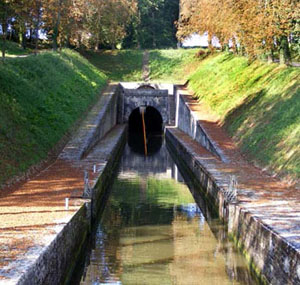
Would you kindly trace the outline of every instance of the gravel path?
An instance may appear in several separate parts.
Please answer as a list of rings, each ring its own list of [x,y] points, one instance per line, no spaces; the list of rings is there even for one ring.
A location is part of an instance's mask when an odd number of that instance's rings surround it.
[[[144,51],[143,58],[143,64],[142,71],[143,69],[142,77],[144,82],[149,82],[150,80],[150,75],[149,58],[149,53],[148,51]]]

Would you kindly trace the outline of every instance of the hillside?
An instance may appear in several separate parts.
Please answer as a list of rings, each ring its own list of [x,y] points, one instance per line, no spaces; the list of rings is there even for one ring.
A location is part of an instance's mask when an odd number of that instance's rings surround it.
[[[27,55],[31,53],[31,50],[29,49],[25,49],[25,50],[18,44],[12,41],[7,41],[5,42],[6,50],[6,57],[10,58],[11,57],[15,57]],[[0,39],[0,46],[2,52],[3,41],[4,40]]]
[[[198,49],[168,49],[164,50],[151,50],[150,52],[149,63],[151,72],[150,75],[150,80],[155,82],[184,83],[188,78],[189,74],[195,70],[198,65],[200,61],[195,56]]]
[[[154,50],[150,51],[151,81],[180,82],[189,79],[189,88],[195,92],[195,96],[209,106],[214,114],[218,115],[221,123],[238,144],[246,156],[257,164],[286,178],[299,179],[300,173],[300,118],[299,69],[276,64],[269,64],[259,61],[249,64],[246,58],[226,53],[213,55],[203,60],[194,57],[196,50]],[[61,53],[44,52],[36,56],[29,56],[25,58],[8,58],[5,65],[0,65],[0,184],[16,174],[20,173],[47,156],[48,152],[60,139],[95,99],[106,82],[107,78],[114,81],[141,81],[142,51],[134,50],[91,52],[83,53],[89,62],[77,53],[65,49]]]
[[[46,158],[48,153],[74,123],[97,98],[101,89],[106,83],[106,76],[77,53],[69,50],[64,50],[60,53],[44,52],[36,56],[31,55],[25,58],[8,58],[5,64],[0,64],[0,181],[0,185],[13,176],[26,170],[30,166]]]
[[[88,51],[82,52],[82,55],[86,57],[89,61],[109,78],[109,80],[118,82],[121,81],[142,81],[142,66],[143,50],[106,50],[104,51],[95,52],[93,51]]]
[[[193,90],[199,101],[204,101],[219,118],[221,123],[238,144],[243,152],[249,159],[266,168],[271,172],[275,172],[283,177],[295,180],[300,178],[300,92],[299,87],[300,69],[276,64],[269,64],[259,61],[249,64],[246,58],[237,56],[227,53],[213,55],[202,61],[195,72],[189,78],[189,88]]]

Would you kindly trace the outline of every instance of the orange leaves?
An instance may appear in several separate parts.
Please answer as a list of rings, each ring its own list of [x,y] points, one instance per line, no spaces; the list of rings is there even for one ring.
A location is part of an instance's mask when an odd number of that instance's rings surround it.
[[[221,44],[237,38],[239,44],[244,46],[249,54],[256,54],[261,50],[273,48],[276,37],[283,35],[287,36],[295,30],[296,23],[299,18],[300,5],[298,0],[197,0],[181,0],[181,18],[178,24],[179,29],[177,35],[179,39],[193,32],[203,33],[205,31],[218,37]]]

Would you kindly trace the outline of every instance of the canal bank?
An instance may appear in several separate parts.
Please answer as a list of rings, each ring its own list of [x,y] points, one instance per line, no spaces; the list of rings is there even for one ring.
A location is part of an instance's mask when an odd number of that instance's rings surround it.
[[[176,120],[178,128],[166,128],[166,136],[180,158],[184,160],[190,170],[201,183],[204,190],[221,218],[228,223],[229,232],[243,248],[249,262],[260,276],[272,284],[298,284],[300,276],[299,249],[299,196],[295,190],[259,171],[242,160],[230,139],[209,121],[201,119],[201,113],[193,110],[197,104],[180,92],[167,91],[167,95],[160,91],[141,90],[139,99],[135,90],[132,95],[128,89],[124,91],[120,85],[108,87],[99,101],[91,111],[74,137],[67,145],[54,164],[42,172],[36,177],[0,200],[1,212],[0,240],[1,248],[0,281],[4,284],[59,284],[67,281],[72,271],[81,247],[90,229],[91,217],[96,216],[97,209],[102,207],[101,200],[105,188],[111,184],[110,179],[119,154],[125,141],[126,125],[126,114],[132,113],[140,106],[150,106],[153,99],[163,112],[161,122],[165,125],[173,120],[172,112],[176,110],[177,115]],[[227,190],[233,175],[237,183],[236,193]],[[144,87],[161,88],[158,86],[135,84],[135,88]],[[98,205],[91,206],[91,196]],[[155,93],[152,99],[151,92]],[[160,165],[157,161],[156,168]]]
[[[118,97],[118,86],[109,85],[70,141],[54,163],[35,177],[25,183],[20,187],[12,190],[9,194],[2,194],[0,201],[0,284],[61,284],[67,281],[74,268],[82,247],[91,228],[92,220],[100,206],[105,191],[118,162],[119,153],[122,152],[126,134],[126,125],[116,125],[117,117],[117,107],[115,101]],[[95,198],[91,204],[91,197]]]
[[[167,139],[200,183],[205,192],[204,193],[213,204],[220,217],[228,224],[228,231],[231,237],[243,251],[250,265],[265,283],[276,284],[300,284],[300,197],[297,189],[286,184],[256,168],[244,160],[235,144],[224,132],[218,124],[207,116],[201,107],[185,89],[179,86],[177,94],[177,128],[167,128],[166,135]]]
[[[228,241],[226,233],[226,227],[218,218],[209,211],[207,205],[199,194],[199,188],[193,185],[190,177],[186,176],[179,164],[175,162],[176,158],[164,140],[148,141],[149,149],[154,150],[145,157],[141,152],[137,140],[142,138],[136,137],[136,143],[126,144],[120,163],[118,174],[114,180],[106,204],[104,212],[97,219],[80,267],[75,271],[80,273],[70,284],[79,284],[83,285],[94,284],[141,284],[145,285],[192,284],[257,284],[248,269],[246,261],[236,250],[233,243]]]

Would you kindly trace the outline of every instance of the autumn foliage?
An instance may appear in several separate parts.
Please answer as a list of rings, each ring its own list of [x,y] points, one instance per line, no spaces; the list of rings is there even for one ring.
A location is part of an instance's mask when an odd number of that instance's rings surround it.
[[[8,27],[19,35],[20,41],[23,45],[26,45],[26,37],[28,37],[28,31],[35,41],[36,49],[42,31],[52,43],[54,51],[57,47],[70,46],[81,47],[81,46],[98,48],[99,44],[103,44],[108,46],[113,47],[125,36],[126,27],[133,14],[136,13],[137,5],[136,0],[33,0],[0,0],[0,24],[2,28],[2,37],[4,42],[7,38]]]
[[[282,60],[287,61],[290,59],[289,48],[289,43],[293,42],[299,45],[300,2],[296,0],[181,0],[181,6],[180,19],[178,23],[178,30],[177,37],[181,39],[193,33],[203,33],[207,31],[210,48],[213,49],[211,41],[213,36],[217,37],[223,50],[230,45],[234,51],[246,54],[251,58],[255,57],[263,53],[267,53],[272,60],[274,52],[281,51],[282,56]]]

